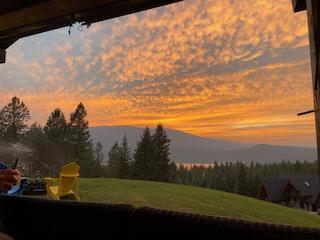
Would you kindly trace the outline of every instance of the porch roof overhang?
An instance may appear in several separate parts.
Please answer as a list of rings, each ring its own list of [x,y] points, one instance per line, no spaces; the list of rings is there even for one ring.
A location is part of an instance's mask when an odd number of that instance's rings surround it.
[[[21,38],[71,25],[76,22],[88,24],[141,11],[177,2],[183,0],[90,0],[92,1],[84,0],[2,0],[0,7],[0,63],[5,61],[5,50],[16,41]]]

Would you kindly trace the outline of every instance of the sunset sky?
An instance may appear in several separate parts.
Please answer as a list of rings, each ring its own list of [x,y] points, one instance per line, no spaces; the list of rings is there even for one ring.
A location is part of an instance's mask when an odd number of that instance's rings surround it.
[[[206,137],[221,138],[244,142],[265,143],[307,146],[315,146],[314,115],[297,117],[296,113],[313,109],[309,54],[307,20],[304,12],[293,14],[291,0],[188,0],[183,2],[135,14],[94,24],[88,29],[84,28],[82,33],[75,27],[71,29],[71,36],[68,35],[68,27],[20,40],[7,50],[7,63],[0,65],[0,107],[9,102],[11,97],[16,95],[24,101],[31,111],[32,121],[37,121],[43,124],[52,110],[57,107],[61,108],[67,117],[81,100],[88,110],[88,119],[91,126],[112,125],[153,126],[158,123],[162,123],[167,127]]]

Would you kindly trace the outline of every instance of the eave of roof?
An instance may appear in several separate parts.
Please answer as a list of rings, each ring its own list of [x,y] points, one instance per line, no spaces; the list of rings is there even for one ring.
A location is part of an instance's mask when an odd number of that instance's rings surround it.
[[[5,14],[0,14],[0,48],[4,49],[2,44],[14,41],[20,38],[52,30],[70,25],[75,22],[79,22],[92,23],[125,15],[177,2],[181,0],[107,0],[93,0],[89,1],[85,0],[50,0],[27,7],[23,7],[16,11],[9,11],[8,9],[9,5],[1,11],[6,12]]]
[[[44,2],[48,2],[50,0],[1,0],[0,11],[0,15],[15,11],[25,8],[33,6]]]

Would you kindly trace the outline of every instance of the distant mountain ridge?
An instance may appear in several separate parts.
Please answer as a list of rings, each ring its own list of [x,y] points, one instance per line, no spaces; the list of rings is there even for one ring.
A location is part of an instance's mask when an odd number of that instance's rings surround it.
[[[299,147],[283,146],[263,144],[258,144],[256,145],[240,143],[233,141],[201,137],[175,130],[170,129],[166,129],[168,137],[171,139],[171,159],[178,163],[212,163],[216,161],[219,162],[231,162],[240,161],[249,162],[251,161],[263,163],[272,162],[278,162],[283,160],[292,161],[300,160],[312,161],[316,160],[317,156],[316,149],[312,148]],[[136,147],[136,143],[140,138],[143,131],[143,128],[128,126],[101,126],[99,127],[91,127],[90,132],[93,142],[99,141],[104,146],[105,156],[112,146],[116,141],[120,142],[125,134],[128,138],[129,146],[133,151]]]

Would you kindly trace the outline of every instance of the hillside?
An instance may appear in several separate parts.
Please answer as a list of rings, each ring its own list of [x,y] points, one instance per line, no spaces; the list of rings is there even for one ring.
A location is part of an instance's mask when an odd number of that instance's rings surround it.
[[[187,212],[196,213],[207,215],[220,216],[275,223],[314,227],[320,227],[320,217],[302,210],[298,210],[234,194],[209,189],[173,184],[141,181],[110,179],[81,179],[80,188],[81,201],[101,202],[133,204],[138,207],[142,206],[146,206],[163,209]]]
[[[316,150],[312,148],[295,147],[268,145],[264,144],[256,145],[240,143],[221,139],[206,138],[197,136],[179,131],[166,128],[168,137],[172,140],[171,145],[171,159],[178,163],[214,163],[214,161],[221,162],[250,161],[254,161],[262,163],[271,162],[275,162],[285,160],[293,161],[300,160],[314,161],[316,158]],[[121,141],[123,135],[127,135],[129,144],[132,150],[136,147],[136,143],[139,139],[144,129],[130,126],[102,126],[90,128],[91,135],[94,142],[100,141],[107,153],[110,149],[115,141]]]

